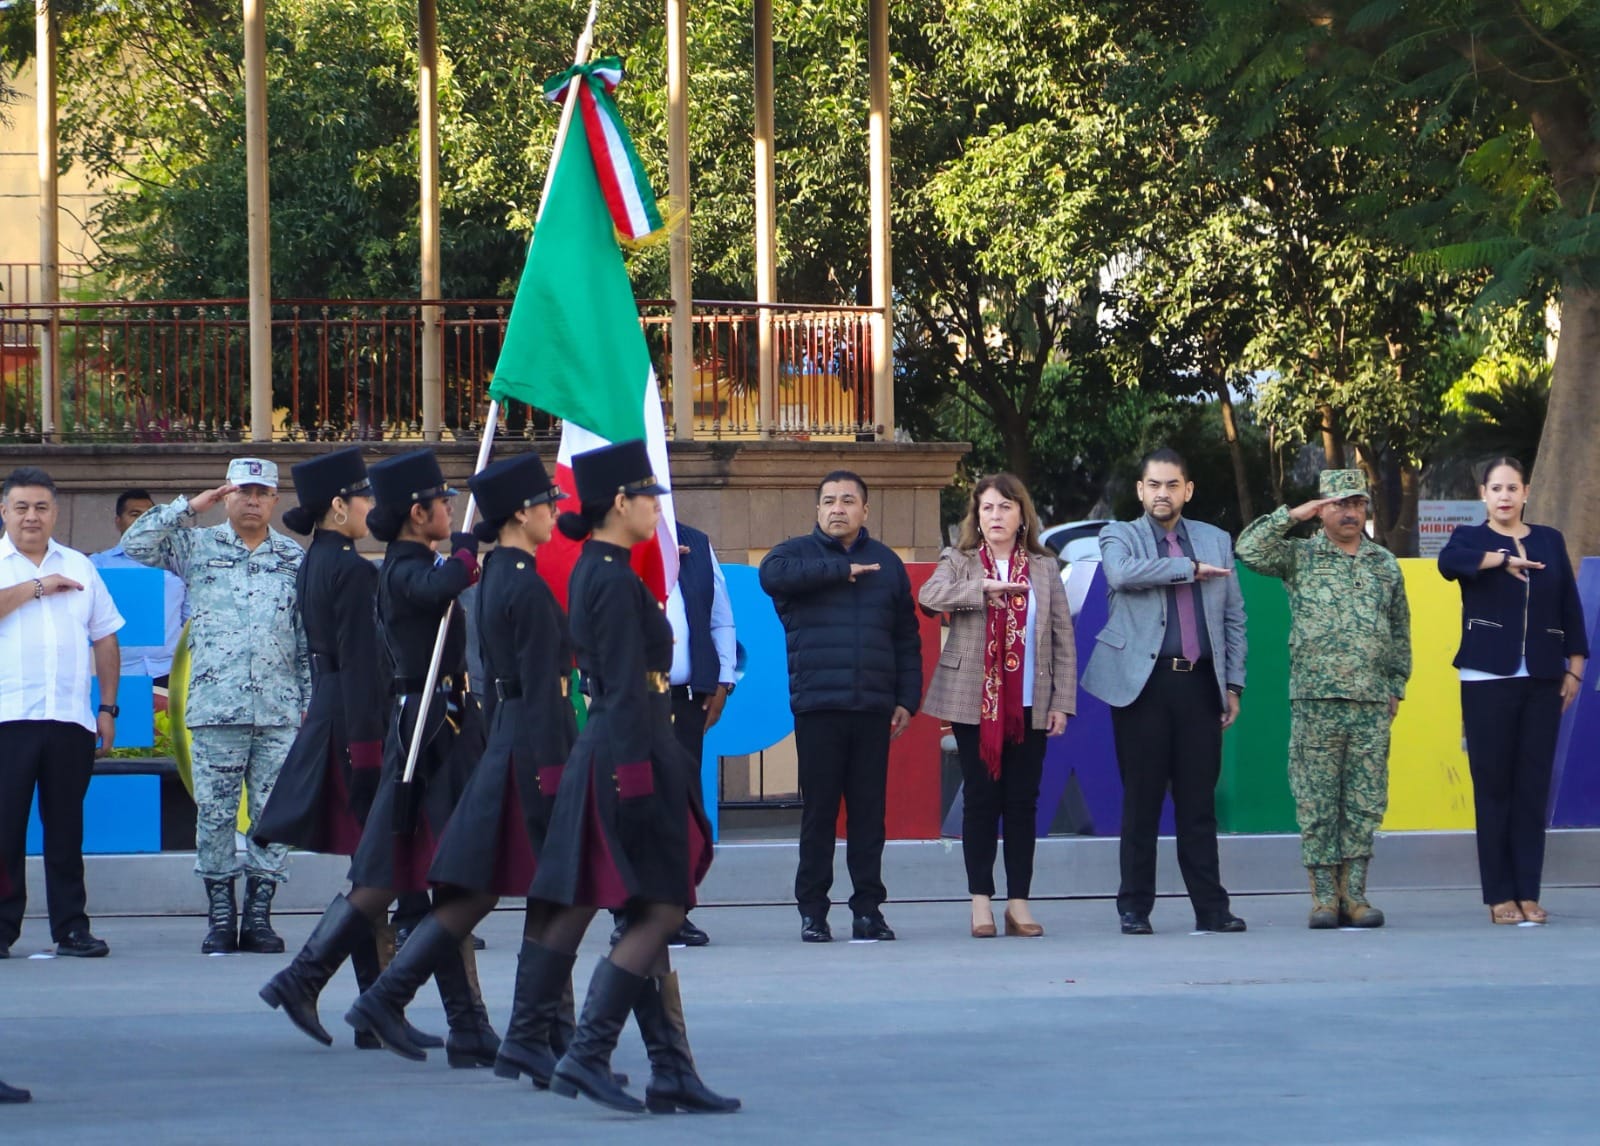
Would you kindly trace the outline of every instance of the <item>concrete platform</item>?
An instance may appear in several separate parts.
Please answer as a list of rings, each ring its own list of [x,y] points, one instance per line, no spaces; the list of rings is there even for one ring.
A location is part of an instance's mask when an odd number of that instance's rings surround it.
[[[741,1143],[1105,1143],[1370,1144],[1583,1143],[1596,1141],[1595,1031],[1600,1028],[1600,890],[1552,890],[1550,927],[1491,927],[1475,892],[1391,892],[1379,897],[1392,925],[1375,932],[1307,932],[1304,896],[1241,896],[1235,906],[1250,922],[1249,934],[1190,936],[1183,904],[1158,904],[1153,938],[1121,937],[1105,902],[1038,902],[1045,939],[971,941],[961,904],[899,904],[889,912],[899,943],[801,945],[790,907],[701,908],[694,917],[714,936],[712,947],[676,953],[698,1065],[709,1084],[744,1098],[746,1111],[729,1117],[621,1117],[475,1072],[352,1049],[339,1018],[354,989],[347,970],[325,992],[322,1017],[340,1036],[333,1049],[316,1046],[254,996],[283,957],[200,957],[196,920],[104,918],[97,929],[114,947],[109,960],[0,960],[0,1078],[35,1090],[31,1106],[0,1106],[0,1141],[10,1146],[266,1143]],[[490,946],[478,959],[490,1012],[503,1024],[511,988],[521,913],[499,911],[480,927]],[[647,1066],[636,1034],[626,1031],[613,1063],[642,1083]],[[425,991],[411,1015],[425,1029],[443,1029],[437,1000]],[[606,929],[596,926],[580,963],[580,991]],[[285,919],[286,938],[298,945],[313,921]],[[34,923],[15,955],[44,946]]]
[[[193,871],[193,853],[163,853],[158,855],[92,856],[86,862],[91,915],[197,914],[203,912],[203,895]],[[1372,887],[1385,889],[1477,888],[1474,836],[1464,832],[1404,832],[1380,836],[1372,869]],[[791,902],[798,845],[792,840],[722,844],[700,895],[706,905],[784,904]],[[1034,891],[1040,899],[1114,896],[1118,882],[1118,842],[1116,838],[1052,837],[1038,842]],[[959,840],[891,842],[885,852],[885,883],[894,902],[964,899],[966,895]],[[1297,835],[1225,836],[1220,841],[1223,878],[1234,893],[1299,892],[1305,888]],[[1556,830],[1548,834],[1546,880],[1550,886],[1592,885],[1600,881],[1600,829]],[[281,911],[321,911],[333,891],[342,885],[349,862],[342,857],[303,854],[292,858],[290,880],[277,897]],[[1160,841],[1159,893],[1183,894],[1172,839]],[[44,911],[42,863],[37,857],[29,859],[30,913]],[[836,854],[836,900],[849,896],[843,844]]]

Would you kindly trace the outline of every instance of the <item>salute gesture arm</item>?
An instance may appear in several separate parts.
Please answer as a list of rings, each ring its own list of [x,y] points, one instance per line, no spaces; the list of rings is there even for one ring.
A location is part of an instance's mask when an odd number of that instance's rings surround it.
[[[155,506],[135,520],[122,537],[123,550],[128,557],[144,565],[165,569],[182,578],[186,576],[188,562],[192,549],[193,531],[186,527],[185,517],[209,510],[237,488],[229,483],[197,495],[192,501],[181,496],[168,504]]]

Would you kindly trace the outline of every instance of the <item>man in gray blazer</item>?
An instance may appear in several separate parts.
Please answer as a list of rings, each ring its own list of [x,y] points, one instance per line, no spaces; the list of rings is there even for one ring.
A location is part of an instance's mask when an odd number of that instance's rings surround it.
[[[1110,523],[1099,536],[1110,611],[1083,676],[1082,687],[1111,706],[1114,738],[1124,790],[1118,907],[1123,934],[1150,934],[1156,882],[1156,842],[1164,797],[1170,787],[1175,811],[1178,863],[1194,909],[1198,931],[1245,932],[1245,922],[1231,913],[1219,870],[1214,792],[1221,769],[1221,735],[1238,714],[1245,678],[1245,613],[1233,566],[1232,542],[1223,530],[1181,516],[1194,490],[1181,455],[1165,447],[1144,456],[1136,489],[1146,513],[1137,521]]]

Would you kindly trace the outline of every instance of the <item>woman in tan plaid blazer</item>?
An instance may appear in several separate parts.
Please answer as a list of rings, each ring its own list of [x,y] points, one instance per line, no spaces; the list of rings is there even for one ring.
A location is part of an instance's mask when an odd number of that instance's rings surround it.
[[[943,552],[938,568],[922,588],[918,600],[926,610],[949,615],[948,634],[922,707],[925,712],[951,723],[963,770],[963,849],[972,904],[972,937],[995,937],[993,872],[1001,820],[1005,822],[1004,860],[1007,880],[1006,935],[1034,937],[1044,934],[1028,907],[1034,856],[1035,824],[1046,737],[1063,733],[1076,701],[1075,645],[1070,610],[1056,559],[1038,543],[1039,522],[1030,497],[1020,479],[1004,473],[982,478],[974,488],[957,546]]]

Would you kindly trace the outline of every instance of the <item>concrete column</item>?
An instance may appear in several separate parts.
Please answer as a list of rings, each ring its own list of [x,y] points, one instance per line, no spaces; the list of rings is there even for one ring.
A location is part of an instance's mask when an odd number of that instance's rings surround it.
[[[36,87],[39,238],[41,271],[40,301],[51,305],[60,299],[59,266],[59,218],[57,113],[56,24],[51,0],[40,0],[36,14]],[[40,428],[45,441],[51,440],[61,431],[62,396],[60,390],[59,366],[60,314],[53,306],[46,314],[46,324],[40,352],[41,384]]]
[[[888,0],[869,0],[869,59],[870,83],[869,142],[870,254],[871,304],[875,309],[872,332],[874,370],[873,385],[875,416],[882,440],[893,440],[895,425],[893,383],[893,313],[890,202],[891,173],[890,156],[890,101]]]
[[[438,100],[438,33],[436,0],[419,0],[419,137],[420,159],[420,293],[425,300],[442,297],[440,238],[439,137]],[[443,416],[442,308],[435,305],[422,306],[422,423],[424,439],[431,442],[441,440]],[[473,411],[462,411],[463,421],[470,421]]]
[[[669,146],[668,205],[676,220],[671,230],[669,252],[670,288],[674,306],[671,322],[672,409],[675,440],[685,441],[694,439],[695,364],[693,358],[692,278],[688,149],[688,103],[687,12],[688,0],[667,0],[667,82]]]
[[[272,441],[272,393],[270,252],[265,25],[266,0],[244,0],[244,26],[248,255],[248,316],[251,441],[262,442]]]
[[[771,0],[754,0],[755,228],[756,278],[757,302],[768,303],[777,301],[775,236],[774,75]],[[771,438],[776,422],[776,354],[771,311],[761,308],[758,314],[759,409],[760,437]]]

